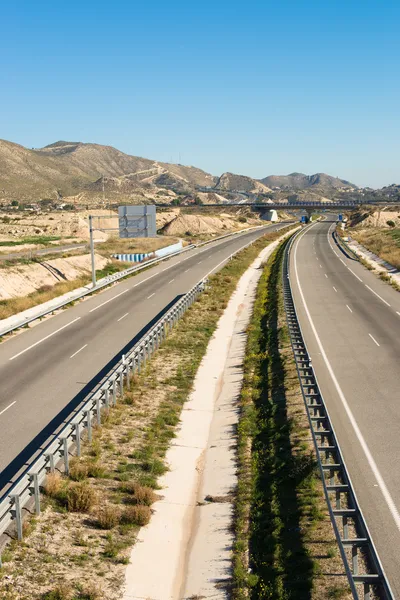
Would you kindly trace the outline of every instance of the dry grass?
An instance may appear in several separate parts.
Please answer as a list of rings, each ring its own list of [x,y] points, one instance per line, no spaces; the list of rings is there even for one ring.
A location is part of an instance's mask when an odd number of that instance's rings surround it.
[[[352,236],[355,239],[369,250],[396,268],[400,270],[400,229],[384,230],[377,228],[371,228],[362,230],[352,229],[349,230]]]
[[[57,472],[47,474],[46,480],[44,486],[44,491],[47,496],[51,498],[56,498],[59,494],[62,488],[63,484],[61,475]]]
[[[112,529],[117,526],[120,522],[121,518],[121,513],[120,509],[113,504],[107,503],[105,505],[99,508],[96,515],[97,523],[101,529]]]
[[[151,510],[149,506],[137,504],[132,506],[127,506],[124,510],[121,515],[121,523],[128,525],[135,525],[140,527],[148,524],[150,520],[151,516]]]
[[[138,482],[128,482],[120,487],[120,490],[125,493],[129,494],[129,501],[134,504],[145,505],[150,506],[156,501],[157,497],[152,488],[145,486],[140,485]]]
[[[69,511],[87,513],[95,506],[98,500],[95,490],[88,483],[82,482],[73,482],[67,487],[66,496],[67,507]]]

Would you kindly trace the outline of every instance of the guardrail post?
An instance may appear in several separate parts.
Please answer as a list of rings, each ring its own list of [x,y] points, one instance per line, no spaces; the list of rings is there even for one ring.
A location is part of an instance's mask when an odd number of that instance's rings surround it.
[[[108,410],[109,406],[109,390],[107,387],[104,392],[104,398],[105,406]]]
[[[365,582],[364,585],[364,600],[370,600],[370,586],[368,582]]]
[[[357,545],[353,545],[352,548],[352,561],[353,573],[354,575],[358,575],[358,549]]]
[[[92,440],[92,429],[91,412],[92,411],[89,410],[85,411],[86,418],[87,430],[88,441],[91,442]]]
[[[55,469],[54,454],[50,453],[44,455],[48,458],[49,464],[49,469],[50,473],[54,473]]]
[[[112,403],[115,407],[116,403],[116,394],[117,396],[116,387],[116,380],[114,377],[113,381],[112,394]]]
[[[100,426],[101,426],[101,401],[100,397],[96,397],[96,409],[97,425]]]
[[[123,380],[124,374],[122,369],[119,376],[120,397],[124,396],[123,395]]]
[[[16,521],[17,537],[20,542],[23,538],[22,515],[20,500],[20,498],[18,494],[13,494],[9,497],[14,501],[14,508]]]
[[[39,486],[38,473],[33,473],[29,475],[33,484],[33,488],[35,505],[35,511],[36,515],[40,515],[40,490]]]
[[[80,423],[75,423],[75,435],[76,449],[76,453],[79,458],[81,455],[81,448],[80,429]]]
[[[64,466],[65,472],[68,476],[69,472],[69,463],[68,444],[68,439],[67,437],[63,437],[62,439],[61,437],[63,444],[63,450]]]

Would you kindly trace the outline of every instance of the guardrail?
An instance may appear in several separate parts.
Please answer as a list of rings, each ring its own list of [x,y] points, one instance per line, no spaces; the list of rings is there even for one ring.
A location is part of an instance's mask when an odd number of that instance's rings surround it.
[[[100,387],[91,393],[82,406],[73,414],[53,440],[45,446],[37,457],[0,500],[0,536],[15,522],[18,541],[23,539],[23,509],[33,501],[36,515],[40,515],[40,490],[48,473],[56,471],[57,463],[61,465],[66,474],[69,470],[69,457],[74,452],[80,457],[83,435],[91,442],[93,425],[101,425],[102,411],[115,405],[118,396],[122,396],[125,386],[130,386],[130,380],[136,373],[140,373],[146,362],[158,348],[168,333],[205,288],[206,280],[202,279],[172,307],[166,313],[116,366],[106,378]],[[256,242],[252,239],[249,243],[232,253],[226,260],[228,261],[239,252]]]
[[[165,260],[169,259],[195,248],[221,240],[234,235],[245,233],[249,231],[265,227],[265,225],[262,225],[227,234],[198,244],[191,244],[180,250],[163,257],[157,257],[144,262],[109,276],[99,281],[96,286],[87,289],[53,306],[47,308],[34,315],[22,319],[16,323],[0,329],[0,337],[1,337],[15,330],[23,327],[54,312],[75,301],[100,290],[109,285],[134,273]]]
[[[349,254],[348,258],[359,261],[359,257],[356,254],[348,245],[343,239],[337,232],[337,231],[333,230],[332,232],[332,236],[335,242],[343,251],[348,253]]]
[[[296,234],[286,246],[282,268],[284,304],[292,348],[317,458],[321,478],[332,524],[354,600],[371,600],[371,587],[381,600],[394,600],[394,598],[355,494],[338,442],[333,426],[320,389],[302,333],[294,304],[290,280],[289,255]],[[366,572],[360,570],[365,568]]]

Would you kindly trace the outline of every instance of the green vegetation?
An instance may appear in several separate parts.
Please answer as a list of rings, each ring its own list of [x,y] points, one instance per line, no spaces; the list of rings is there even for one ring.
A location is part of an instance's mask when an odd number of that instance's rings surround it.
[[[17,240],[7,241],[0,241],[0,247],[7,246],[17,246],[27,244],[47,245],[51,242],[62,240],[60,236],[47,236],[39,235],[37,236],[30,236],[22,238]]]
[[[281,284],[281,261],[285,244],[282,244],[265,268],[258,287],[253,316],[249,326],[243,387],[241,394],[241,414],[239,426],[239,478],[236,506],[236,539],[234,555],[234,599],[240,600],[251,597],[255,600],[300,600],[329,598],[329,589],[321,576],[320,561],[314,557],[318,542],[322,538],[334,544],[333,533],[329,522],[318,473],[285,320]],[[325,557],[324,571],[331,569],[335,561],[330,551]]]

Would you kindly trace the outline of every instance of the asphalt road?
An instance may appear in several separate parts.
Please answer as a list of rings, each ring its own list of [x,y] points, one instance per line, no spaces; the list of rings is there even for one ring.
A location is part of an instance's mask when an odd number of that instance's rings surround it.
[[[346,257],[332,239],[331,230],[334,225],[332,221],[315,224],[296,239],[291,254],[291,282],[296,306],[306,344],[346,462],[354,488],[395,597],[400,598],[400,443],[400,294],[380,280],[357,261]]]
[[[181,294],[185,293],[212,270],[219,268],[232,253],[270,230],[275,230],[287,226],[287,222],[238,235],[177,256],[95,295],[24,332],[0,344],[0,491],[14,477],[31,455],[78,405],[121,357]]]

